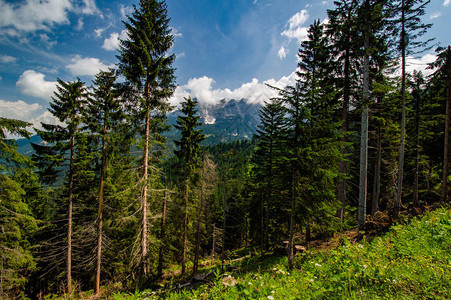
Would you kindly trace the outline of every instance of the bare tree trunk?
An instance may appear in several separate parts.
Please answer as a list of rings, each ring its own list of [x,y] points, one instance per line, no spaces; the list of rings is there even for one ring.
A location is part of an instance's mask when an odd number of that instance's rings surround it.
[[[381,174],[381,138],[382,140],[381,134],[381,130],[380,125],[378,125],[377,132],[377,151],[375,161],[375,168],[373,186],[372,203],[371,210],[371,214],[374,215],[379,209],[379,203],[381,184],[380,180]]]
[[[216,227],[214,223],[213,226],[212,241],[212,250],[211,255],[214,261],[215,251],[215,244],[216,236],[215,238]]]
[[[160,277],[162,276],[163,264],[163,257],[165,246],[165,240],[164,242],[165,236],[166,215],[167,199],[167,178],[165,178],[165,185],[164,198],[162,216],[161,226],[160,235],[160,239],[161,243],[159,251],[159,257],[157,271],[157,276]]]
[[[420,131],[420,106],[419,101],[420,103],[421,99],[417,99],[416,104],[416,113],[415,124],[416,128],[415,135],[416,133],[415,152],[415,161],[414,180],[413,193],[414,199],[414,203],[417,203],[419,200],[419,167],[420,145],[420,141],[419,137]],[[420,88],[419,84],[417,88],[420,92]]]
[[[293,269],[294,254],[293,250],[294,246],[294,218],[296,202],[297,177],[297,171],[293,166],[292,177],[292,181],[291,202],[290,218],[289,231],[289,239],[288,260],[288,269]]]
[[[200,236],[202,217],[203,204],[204,190],[204,184],[205,166],[205,162],[203,162],[202,173],[201,187],[200,196],[200,200],[198,210],[196,235],[195,254],[194,262],[193,267],[193,277],[198,271],[199,252],[200,244]]]
[[[69,181],[68,210],[68,221],[67,244],[67,290],[69,294],[72,292],[72,284],[71,271],[72,267],[71,263],[72,245],[72,223],[73,201],[73,195],[74,177],[74,173],[73,169],[74,167],[75,145],[75,134],[74,132],[71,138],[70,151]]]
[[[97,243],[96,274],[94,291],[95,295],[98,295],[100,291],[100,282],[101,264],[102,242],[102,221],[103,216],[102,209],[104,194],[104,184],[106,164],[106,129],[107,123],[105,119],[104,122],[102,141],[102,156],[101,169],[100,188],[99,195],[98,218],[98,224],[97,232],[98,236]]]
[[[442,185],[441,202],[447,202],[447,191],[449,156],[449,140],[450,118],[450,100],[451,78],[451,71],[450,52],[450,46],[448,46],[446,59],[447,59],[448,70],[447,79],[447,86],[446,109],[445,133],[444,147],[444,151],[443,174]]]
[[[260,249],[262,253],[264,252],[264,248],[265,232],[264,227],[265,229],[264,218],[264,214],[265,216],[264,209],[264,197],[263,193],[261,193],[260,198],[260,211],[261,209],[260,218],[260,225],[261,229],[260,234]]]
[[[406,44],[405,21],[405,9],[404,0],[402,2],[402,14],[401,45],[401,57],[402,63],[401,86],[402,106],[401,129],[400,153],[399,156],[399,168],[398,175],[397,190],[394,208],[394,213],[395,217],[398,216],[400,210],[402,205],[401,199],[402,197],[402,190],[404,171],[403,173],[404,165],[405,143],[405,135],[406,113],[406,105],[405,84],[406,78],[405,69],[406,65],[405,61],[406,57]]]
[[[187,175],[185,186],[185,202],[184,229],[183,246],[182,263],[182,267],[181,276],[185,275],[186,271],[186,262],[187,244],[187,240],[188,220],[188,204],[189,190],[188,181],[188,177]]]
[[[146,113],[145,134],[145,144],[143,164],[144,171],[143,176],[143,185],[141,203],[141,209],[142,213],[141,226],[142,231],[141,236],[141,249],[142,269],[144,276],[147,276],[147,251],[148,253],[147,246],[147,195],[148,179],[149,145],[150,135],[149,131],[150,127],[150,112],[148,108]]]
[[[342,142],[345,143],[347,142],[347,138],[346,134],[348,129],[348,117],[350,94],[350,51],[349,47],[350,42],[349,33],[348,34],[348,41],[345,52],[344,77],[344,92],[343,97],[342,120],[342,131],[343,133]],[[346,203],[346,194],[347,178],[341,178],[338,184],[338,202],[341,203],[341,207],[337,211],[337,216],[340,217],[342,224],[344,220],[345,209]],[[348,167],[348,161],[342,160],[339,164],[339,174],[346,174]],[[341,146],[340,152],[343,158],[344,158],[347,152],[346,146]],[[347,18],[350,18],[349,14]]]
[[[364,47],[365,51],[364,64],[363,93],[363,101],[361,121],[361,135],[360,158],[360,166],[359,189],[359,197],[358,220],[358,230],[360,232],[365,230],[366,213],[367,191],[367,178],[368,156],[368,119],[369,111],[368,107],[369,97],[369,30],[368,25],[366,25],[365,34]],[[366,2],[368,7],[368,0]]]

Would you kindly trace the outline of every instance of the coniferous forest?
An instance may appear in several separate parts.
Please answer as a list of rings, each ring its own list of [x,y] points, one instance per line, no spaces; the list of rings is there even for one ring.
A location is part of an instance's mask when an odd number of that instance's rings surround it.
[[[234,299],[373,298],[451,298],[450,211],[442,208],[437,215],[428,212],[425,223],[411,218],[427,210],[449,204],[451,49],[423,39],[431,25],[422,18],[429,0],[337,0],[328,14],[328,22],[314,21],[308,29],[308,38],[299,45],[296,84],[284,87],[270,86],[279,96],[267,100],[261,110],[258,131],[250,139],[206,146],[196,99],[188,97],[181,104],[176,124],[175,152],[167,148],[168,114],[173,110],[168,101],[177,86],[173,64],[176,55],[169,53],[174,43],[165,2],[161,0],[141,0],[123,22],[129,36],[120,43],[116,68],[99,72],[92,82],[58,80],[48,111],[64,125],[42,124],[42,129],[34,129],[42,142],[32,143],[33,155],[19,154],[15,138],[30,138],[33,134],[28,121],[0,118],[0,215],[1,299],[113,298],[117,299],[154,297],[212,299],[229,297]],[[429,65],[432,75],[406,71],[406,56],[436,48],[436,61]],[[315,252],[315,241],[334,240],[338,244],[323,252]],[[376,238],[396,223],[389,236]],[[377,261],[387,263],[386,268],[369,266]],[[435,273],[418,274],[440,264]],[[345,236],[348,232],[356,233],[351,241]],[[287,289],[278,291],[278,283]]]

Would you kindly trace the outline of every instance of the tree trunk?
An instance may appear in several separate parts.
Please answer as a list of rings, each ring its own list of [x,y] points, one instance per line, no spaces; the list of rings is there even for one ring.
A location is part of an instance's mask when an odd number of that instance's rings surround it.
[[[205,166],[205,162],[203,163],[202,172],[201,188],[200,195],[200,200],[198,210],[196,235],[195,254],[194,262],[193,267],[193,277],[198,271],[199,252],[200,244],[200,236],[202,217],[203,204],[204,190],[204,184]]]
[[[450,118],[450,100],[451,78],[451,65],[450,58],[451,60],[450,53],[451,53],[450,46],[448,46],[446,58],[446,63],[448,67],[447,74],[447,87],[446,106],[446,110],[445,115],[446,113],[445,125],[444,150],[443,173],[442,185],[441,202],[447,202],[447,189],[449,157],[449,140]]]
[[[296,199],[297,176],[297,170],[293,166],[292,177],[292,181],[291,202],[290,218],[289,231],[289,239],[288,260],[288,268],[290,271],[293,267],[294,254],[293,250],[294,246],[294,219]]]
[[[149,134],[150,126],[150,112],[148,107],[146,114],[145,131],[145,144],[143,164],[144,169],[143,178],[143,186],[141,202],[142,217],[141,222],[141,227],[142,231],[141,236],[141,249],[142,269],[144,276],[147,276],[147,241],[147,197],[148,175],[149,148],[150,132]]]
[[[348,129],[348,117],[350,94],[350,45],[350,38],[348,32],[348,42],[345,51],[344,76],[344,92],[343,97],[342,120],[342,131],[343,133],[342,142],[345,143],[347,142],[347,138],[346,134]],[[340,217],[342,224],[344,220],[345,209],[346,203],[346,193],[347,179],[345,178],[341,178],[338,184],[338,202],[342,205],[337,211],[337,216]],[[348,163],[345,159],[339,162],[339,172],[342,176],[347,173]],[[347,155],[346,145],[343,145],[340,150],[343,159]],[[347,16],[350,18],[350,15]]]
[[[420,145],[420,141],[419,137],[420,133],[420,100],[421,102],[420,95],[420,86],[418,83],[417,89],[419,94],[418,97],[419,97],[416,101],[416,107],[415,128],[415,136],[416,134],[415,141],[415,161],[414,180],[413,193],[414,199],[414,203],[417,203],[419,200],[419,165]]]
[[[165,178],[165,185],[164,198],[162,216],[161,226],[160,235],[160,239],[161,243],[159,251],[159,257],[157,271],[157,277],[161,277],[162,276],[163,264],[163,257],[165,246],[165,240],[164,242],[165,236],[165,229],[166,217],[167,197],[167,178]]]
[[[104,194],[104,185],[106,162],[106,129],[107,123],[105,119],[104,122],[102,141],[102,156],[101,169],[100,188],[99,195],[98,218],[98,224],[97,232],[98,236],[97,243],[96,275],[95,282],[95,286],[94,291],[95,295],[98,295],[100,291],[100,282],[101,264],[102,242],[102,221],[103,216],[102,209]]]
[[[364,66],[363,91],[363,102],[361,120],[361,135],[360,158],[360,166],[359,189],[359,197],[358,220],[358,230],[360,232],[365,230],[366,213],[367,189],[367,178],[368,156],[368,119],[369,111],[368,107],[369,97],[369,30],[368,23],[365,30],[364,51],[365,49]],[[368,7],[368,0],[366,2]]]
[[[214,260],[215,254],[215,244],[216,236],[215,238],[216,227],[214,223],[213,225],[212,241],[212,250],[211,255],[213,260]]]
[[[377,151],[375,161],[375,168],[373,184],[373,190],[371,206],[371,214],[374,215],[379,209],[379,204],[380,192],[381,184],[380,180],[381,174],[381,138],[382,140],[381,134],[381,130],[380,125],[378,125],[377,130]]]
[[[189,193],[188,178],[186,178],[185,189],[185,203],[184,222],[184,229],[183,246],[182,263],[182,267],[181,276],[185,275],[186,271],[186,262],[187,244],[187,240],[188,220],[188,201]]]
[[[70,151],[69,181],[68,210],[68,221],[67,244],[67,291],[70,295],[72,292],[71,265],[72,243],[72,225],[73,197],[74,175],[74,169],[73,171],[74,166],[75,144],[75,134],[74,132],[71,138]]]
[[[394,214],[396,218],[399,213],[400,209],[402,205],[401,201],[402,195],[402,191],[404,162],[405,144],[405,135],[406,113],[406,105],[405,84],[406,78],[405,69],[406,65],[405,61],[406,57],[406,44],[405,21],[405,9],[404,0],[402,2],[402,13],[401,20],[402,24],[401,35],[401,59],[402,63],[401,86],[402,106],[401,129],[400,154],[399,152],[399,168],[398,175],[397,190],[394,208]]]

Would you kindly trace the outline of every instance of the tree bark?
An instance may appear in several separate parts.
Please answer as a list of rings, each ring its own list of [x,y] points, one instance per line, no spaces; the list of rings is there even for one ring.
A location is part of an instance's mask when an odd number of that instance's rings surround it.
[[[71,137],[70,152],[69,180],[68,211],[68,221],[67,244],[67,290],[70,295],[72,292],[71,266],[72,242],[72,222],[73,200],[74,173],[73,167],[74,168],[75,144],[75,131]]]
[[[187,240],[188,220],[188,201],[189,193],[188,178],[186,178],[185,189],[185,203],[184,222],[184,229],[183,246],[182,263],[182,267],[181,276],[185,275],[186,271],[186,262],[187,244]]]
[[[349,32],[347,32],[347,43],[345,51],[344,76],[343,106],[342,111],[342,131],[343,133],[342,142],[345,143],[347,142],[347,138],[346,134],[348,129],[348,117],[350,94],[350,41]],[[340,217],[342,224],[344,220],[345,209],[346,203],[346,195],[347,179],[345,178],[341,178],[338,184],[338,202],[342,205],[337,211],[337,216]],[[339,173],[342,175],[347,173],[348,163],[345,159],[339,162]],[[343,159],[346,156],[347,152],[346,146],[343,145],[340,150]],[[348,20],[351,16],[348,13]]]
[[[401,124],[401,139],[400,143],[399,164],[398,179],[397,186],[397,190],[394,208],[394,214],[397,218],[402,205],[401,201],[402,195],[402,190],[404,171],[403,172],[404,166],[405,142],[405,135],[406,113],[406,103],[405,86],[406,76],[405,72],[406,62],[405,63],[406,55],[406,43],[405,20],[405,9],[404,0],[402,2],[402,11],[401,22],[402,26],[401,31],[401,60],[402,64],[401,85],[402,109]]]
[[[147,257],[148,253],[147,246],[147,197],[148,175],[149,148],[150,132],[149,134],[150,126],[150,110],[148,106],[146,114],[145,129],[145,145],[143,163],[144,172],[143,173],[143,184],[141,202],[141,209],[142,213],[141,226],[142,233],[141,234],[141,249],[142,269],[144,276],[147,276]]]
[[[202,217],[203,204],[204,190],[204,184],[205,166],[205,162],[203,162],[202,171],[201,189],[200,194],[200,200],[198,209],[197,224],[196,234],[195,255],[193,267],[193,277],[198,271],[199,252],[200,244],[200,236]]]
[[[159,257],[157,271],[157,277],[161,277],[162,275],[163,265],[163,261],[164,255],[163,257],[165,246],[165,240],[164,242],[165,236],[166,218],[167,198],[167,178],[165,178],[165,183],[164,200],[163,204],[162,217],[160,233],[160,239],[161,243],[159,251]]]
[[[368,156],[368,119],[369,111],[368,107],[369,97],[369,29],[367,24],[365,29],[364,48],[365,52],[364,63],[363,94],[363,102],[361,120],[361,135],[360,158],[360,166],[359,189],[359,197],[358,220],[358,230],[360,232],[365,230],[366,213],[367,191],[367,178]],[[368,8],[368,0],[365,2]]]
[[[443,173],[442,186],[441,201],[443,203],[447,201],[448,172],[449,158],[449,140],[450,118],[450,100],[451,78],[451,64],[450,59],[451,53],[450,46],[448,46],[446,57],[446,63],[448,67],[447,74],[447,85],[446,108],[446,115],[444,141],[444,150]]]
[[[381,134],[381,130],[380,125],[378,125],[377,130],[377,149],[375,161],[375,168],[373,184],[373,190],[371,206],[371,214],[374,215],[379,209],[379,204],[380,192],[381,184],[380,180],[381,174],[381,138],[382,140]]]
[[[98,226],[97,231],[98,236],[97,243],[96,274],[94,291],[95,295],[98,295],[100,291],[100,284],[101,264],[102,242],[102,230],[103,214],[102,209],[104,194],[104,183],[106,168],[106,125],[108,121],[104,120],[103,134],[102,139],[102,156],[101,169],[100,188],[99,195],[98,218]]]

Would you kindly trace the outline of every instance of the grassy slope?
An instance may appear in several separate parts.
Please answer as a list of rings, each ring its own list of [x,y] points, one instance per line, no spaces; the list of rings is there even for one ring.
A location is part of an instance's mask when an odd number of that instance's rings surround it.
[[[207,285],[196,286],[193,290],[152,295],[150,291],[139,292],[134,295],[116,294],[114,299],[155,299],[164,297],[166,299],[355,299],[451,299],[451,210],[440,209],[434,212],[428,213],[419,219],[414,219],[407,225],[397,225],[387,234],[381,237],[376,237],[371,243],[363,242],[352,244],[344,238],[341,246],[324,252],[313,251],[297,256],[296,269],[291,272],[286,271],[286,258],[280,257],[267,258],[262,263],[257,256],[242,263],[239,270],[231,274],[237,281],[237,285],[232,287],[224,287],[219,276],[212,288]]]

